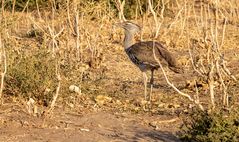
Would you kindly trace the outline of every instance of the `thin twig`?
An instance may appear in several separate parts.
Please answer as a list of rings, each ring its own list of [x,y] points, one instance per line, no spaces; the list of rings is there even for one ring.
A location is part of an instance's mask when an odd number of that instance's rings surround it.
[[[58,98],[61,85],[61,77],[59,71],[59,60],[56,56],[55,46],[56,46],[56,49],[59,49],[58,45],[55,38],[59,36],[61,32],[62,33],[64,29],[63,27],[60,32],[56,34],[55,35],[53,31],[50,27],[49,25],[48,27],[49,31],[51,35],[52,40],[53,56],[54,57],[56,58],[56,62],[55,66],[56,76],[58,81],[58,85],[56,89],[56,93],[54,94],[53,99],[51,103],[49,110],[48,108],[48,113],[51,113],[53,111],[57,98]]]
[[[69,1],[71,0],[67,0],[67,18],[69,26],[71,31],[75,31],[72,29],[74,29],[72,25],[71,19],[70,16],[70,8]],[[74,2],[73,4],[75,4]],[[75,34],[74,32],[73,34]]]
[[[38,2],[38,0],[36,0],[36,2],[37,12],[40,19],[42,19],[39,7]],[[15,1],[16,0],[14,0],[14,1]]]
[[[0,61],[4,63],[0,63],[3,65],[3,72],[1,72],[1,79],[0,94],[0,100],[2,100],[2,95],[4,84],[4,79],[7,71],[7,67],[6,52],[4,46],[3,42],[2,44],[2,40],[0,37],[0,42],[1,54]],[[3,102],[1,101],[0,101],[1,103]]]
[[[126,19],[124,15],[124,12],[125,0],[123,0],[121,3],[121,0],[115,0],[116,6],[119,12],[119,17],[120,21],[126,21]]]
[[[216,62],[216,70],[219,77],[220,83],[222,87],[223,93],[223,105],[226,106],[224,105],[228,106],[229,105],[225,102],[229,102],[227,100],[228,96],[227,98],[228,94],[227,93],[227,88],[224,82],[224,80],[222,76],[222,74],[220,70],[219,59],[217,59]]]
[[[204,75],[203,75],[205,73],[201,72],[196,68],[196,66],[195,66],[195,62],[194,63],[193,56],[189,46],[190,47],[189,44],[191,44],[189,43],[189,39],[188,39],[188,51],[190,56],[191,63],[193,68],[195,72],[196,71],[198,74],[203,77]],[[194,46],[194,45],[193,46]],[[193,48],[194,48],[194,47]]]
[[[154,10],[152,5],[151,0],[148,0],[149,8],[151,12],[153,15],[154,20],[155,24],[156,34],[155,33],[155,38],[159,37],[158,36],[161,25],[162,24],[159,24],[157,17],[157,15]],[[163,9],[162,8],[161,15],[163,21],[163,15],[162,17],[163,13]]]
[[[156,56],[155,51],[155,45],[153,45],[153,51],[154,57],[156,61],[159,65],[161,70],[162,70],[164,77],[168,85],[169,85],[177,92],[181,95],[187,98],[192,102],[194,102],[197,106],[198,104],[198,107],[202,110],[204,110],[203,106],[198,101],[194,99],[189,95],[180,91],[179,89],[174,86],[175,85],[171,83],[168,78],[165,72],[165,70],[164,70],[162,65],[160,61]]]
[[[12,7],[12,16],[15,12],[15,8],[16,0],[13,0]]]
[[[225,60],[222,60],[222,67],[224,71],[225,71],[227,75],[231,77],[235,82],[237,81],[236,77],[233,75],[232,74],[226,66],[226,64]]]
[[[75,8],[75,15],[76,13],[75,17],[75,21],[74,30],[76,34],[76,40],[75,38],[76,42],[76,52],[77,50],[76,54],[77,60],[80,60],[81,62],[82,58],[82,50],[80,46],[80,39],[79,24],[79,12],[77,10],[77,5]]]
[[[210,95],[212,107],[213,110],[215,108],[215,104],[214,89],[214,68],[215,66],[213,62],[211,62],[210,72],[209,73],[208,78]]]
[[[56,87],[56,92],[53,97],[50,107],[48,111],[48,113],[51,113],[53,110],[55,106],[56,101],[59,95],[59,93],[61,86],[61,77],[59,71],[59,69],[58,64],[60,63],[56,63],[56,74],[58,82],[57,89]]]

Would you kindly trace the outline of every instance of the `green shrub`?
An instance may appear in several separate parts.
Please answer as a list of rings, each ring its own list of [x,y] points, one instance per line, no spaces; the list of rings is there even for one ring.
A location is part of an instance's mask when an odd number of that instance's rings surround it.
[[[53,93],[57,82],[55,72],[55,67],[54,60],[48,52],[43,49],[38,49],[32,53],[28,52],[24,52],[23,55],[18,55],[12,51],[8,51],[9,58],[8,72],[8,76],[7,74],[6,79],[5,94],[9,95],[20,96],[27,99],[28,98],[33,98],[44,105],[48,105],[48,103],[52,98]]]
[[[239,116],[237,110],[231,111],[230,113],[223,111],[225,110],[221,110],[218,112],[210,113],[199,111],[195,111],[190,113],[189,118],[185,119],[182,131],[181,138],[182,141],[186,141],[191,142],[191,141],[200,142],[234,142],[239,140]]]

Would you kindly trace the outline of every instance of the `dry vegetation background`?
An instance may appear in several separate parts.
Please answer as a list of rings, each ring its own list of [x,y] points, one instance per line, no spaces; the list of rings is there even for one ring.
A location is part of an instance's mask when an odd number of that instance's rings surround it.
[[[16,128],[22,131],[26,128],[45,128],[50,131],[56,127],[61,130],[67,128],[77,129],[82,132],[96,133],[81,136],[82,140],[88,141],[95,134],[103,141],[117,140],[140,141],[168,141],[166,140],[177,141],[171,133],[175,134],[181,123],[181,117],[176,117],[182,114],[187,113],[195,108],[200,108],[210,113],[214,111],[218,112],[226,111],[227,115],[238,108],[238,76],[239,14],[239,5],[237,0],[174,0],[145,1],[135,0],[124,1],[118,0],[30,0],[15,0],[9,1],[1,0],[0,43],[1,83],[0,89],[1,109],[0,126],[7,128]],[[156,83],[153,94],[152,105],[150,111],[145,108],[147,104],[144,99],[142,77],[141,73],[128,59],[122,46],[123,36],[123,31],[113,26],[116,22],[127,20],[140,24],[143,28],[141,33],[137,35],[136,40],[156,40],[160,42],[176,55],[186,72],[182,74],[174,74],[166,71],[167,76],[180,92],[174,91],[166,81],[161,71],[156,72]],[[50,137],[42,131],[35,130],[28,138],[36,139],[37,135],[41,135],[43,140]],[[124,124],[131,133],[114,134],[123,126],[118,124],[113,127],[114,121]],[[137,131],[134,136],[133,130],[144,129],[153,133],[139,135]],[[142,124],[136,129],[130,127],[139,123]],[[12,141],[18,137],[12,136],[8,139]],[[113,130],[102,130],[104,126]],[[4,136],[0,136],[0,140],[6,140]],[[122,118],[132,120],[124,122]],[[166,134],[158,130],[171,132]],[[177,123],[178,128],[171,128]],[[68,137],[73,141],[78,138]],[[17,131],[7,131],[13,134]],[[80,121],[76,125],[74,120]],[[104,136],[103,133],[111,133]],[[102,126],[96,125],[100,122]],[[8,132],[1,130],[1,133]],[[106,118],[110,122],[105,122]]]

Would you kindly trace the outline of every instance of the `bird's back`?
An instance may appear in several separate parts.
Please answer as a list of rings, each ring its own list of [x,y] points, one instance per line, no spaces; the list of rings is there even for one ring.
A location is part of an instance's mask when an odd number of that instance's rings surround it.
[[[179,71],[173,69],[178,67],[177,66],[176,60],[173,56],[164,46],[157,42],[151,41],[147,41],[145,42],[140,42],[136,43],[130,47],[126,49],[126,52],[133,63],[135,64],[142,70],[156,69],[159,68],[159,64],[157,62],[154,57],[154,52],[155,50],[155,54],[156,56],[160,61],[162,65],[168,65],[170,69],[174,71],[174,72],[178,72]],[[153,52],[153,48],[154,50]]]

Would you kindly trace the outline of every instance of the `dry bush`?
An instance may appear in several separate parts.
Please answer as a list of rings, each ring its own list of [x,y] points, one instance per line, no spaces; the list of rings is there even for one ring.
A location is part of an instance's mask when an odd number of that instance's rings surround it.
[[[109,31],[107,30],[111,28],[110,20],[114,15],[109,10],[105,2],[101,2],[92,3],[89,6],[87,1],[77,1],[74,3],[70,3],[58,11],[53,4],[52,11],[39,9],[30,13],[22,13],[16,12],[13,14],[5,11],[1,20],[1,33],[6,46],[8,61],[8,70],[4,92],[5,96],[12,95],[22,96],[27,99],[32,98],[36,99],[39,103],[47,105],[52,101],[53,97],[56,92],[58,84],[57,74],[61,76],[61,85],[60,94],[64,95],[60,97],[71,97],[66,94],[70,93],[68,89],[70,85],[74,84],[87,91],[88,84],[84,86],[87,88],[82,87],[84,80],[95,80],[103,77],[104,71],[102,67],[104,60],[103,47],[108,48]],[[79,11],[83,14],[78,15],[77,24],[75,19]],[[24,19],[20,19],[24,16]]]
[[[5,43],[8,48],[8,55],[9,61],[8,65],[9,83],[19,77],[20,86],[7,83],[10,88],[5,87],[5,91],[13,93],[17,89],[17,95],[27,92],[26,98],[30,97],[34,94],[44,94],[44,89],[49,88],[52,90],[49,101],[57,89],[57,84],[61,82],[61,88],[59,93],[64,97],[68,98],[70,93],[68,87],[73,84],[79,86],[83,94],[88,93],[93,81],[104,78],[107,68],[105,58],[109,59],[114,54],[120,53],[124,50],[118,48],[113,42],[115,42],[116,31],[112,30],[112,26],[117,20],[119,6],[117,6],[117,1],[97,1],[77,0],[73,1],[65,0],[60,1],[53,1],[44,9],[36,5],[30,10],[30,5],[25,5],[21,12],[12,13],[10,9],[6,10],[2,9],[1,25],[0,30]],[[218,23],[219,27],[218,32],[223,31],[222,25],[224,24],[223,19],[227,18],[227,25],[235,25],[238,21],[238,8],[235,6],[237,1],[220,1],[217,6],[213,1],[189,1],[177,0],[176,2],[172,0],[163,0],[161,1],[152,1],[152,5],[158,24],[155,24],[155,20],[148,6],[148,2],[134,1],[126,1],[124,11],[126,19],[133,18],[144,27],[142,35],[145,39],[154,39],[162,42],[169,48],[173,48],[176,50],[185,50],[188,46],[189,40],[194,39],[198,40],[204,38],[205,29],[210,32],[210,26],[206,27],[206,20],[202,18],[205,16],[204,11],[209,9],[209,12],[212,16],[216,5],[219,12]],[[224,44],[223,48],[230,46],[227,40],[229,35],[226,34],[224,38]],[[30,70],[24,71],[25,65],[31,65]],[[57,79],[57,75],[61,75],[61,80]],[[219,33],[217,38],[222,39],[222,37]],[[206,19],[209,23],[213,19]],[[51,70],[46,73],[46,68]],[[24,81],[25,88],[21,85]],[[35,77],[40,79],[34,81]]]

